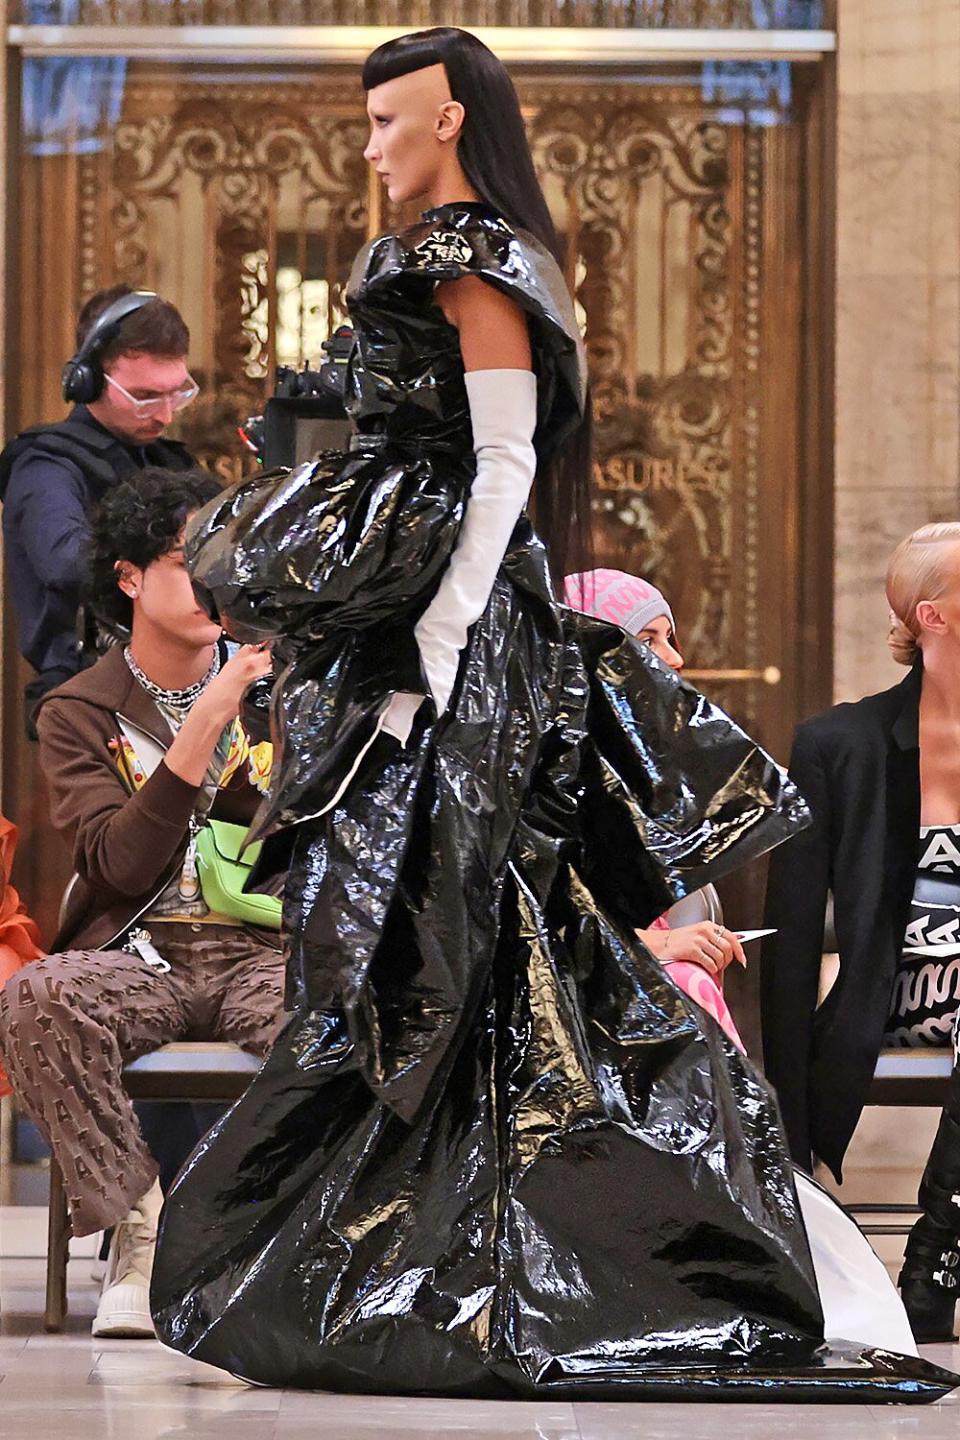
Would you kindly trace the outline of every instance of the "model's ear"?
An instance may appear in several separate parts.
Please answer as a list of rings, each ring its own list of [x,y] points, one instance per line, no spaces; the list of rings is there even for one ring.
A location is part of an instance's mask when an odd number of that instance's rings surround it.
[[[442,142],[448,143],[458,140],[462,131],[465,118],[465,107],[459,102],[451,99],[440,104],[436,127],[437,138]]]
[[[921,629],[930,632],[940,634],[944,633],[949,627],[938,602],[923,600],[917,603],[916,612],[917,622]]]

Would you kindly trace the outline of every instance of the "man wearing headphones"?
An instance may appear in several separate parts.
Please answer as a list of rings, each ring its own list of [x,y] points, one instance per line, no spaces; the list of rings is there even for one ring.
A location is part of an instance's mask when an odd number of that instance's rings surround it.
[[[28,732],[32,733],[32,715],[39,699],[97,657],[82,654],[77,633],[82,551],[90,509],[109,487],[147,465],[183,471],[196,463],[183,445],[162,437],[173,416],[193,399],[198,391],[186,367],[190,332],[176,308],[153,293],[117,285],[94,294],[79,313],[76,352],[63,371],[63,396],[75,406],[65,421],[32,427],[11,441],[0,456],[0,497],[3,501],[3,529],[10,590],[17,616],[21,652],[37,673],[25,694]]]

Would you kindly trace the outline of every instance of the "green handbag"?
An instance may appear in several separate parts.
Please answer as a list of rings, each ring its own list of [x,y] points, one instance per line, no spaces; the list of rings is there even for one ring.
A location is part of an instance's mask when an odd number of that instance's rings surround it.
[[[196,838],[196,857],[201,889],[204,901],[211,911],[255,926],[277,930],[281,928],[282,903],[279,898],[264,894],[245,892],[244,886],[260,854],[261,842],[256,842],[244,848],[246,827],[225,821],[207,819]]]

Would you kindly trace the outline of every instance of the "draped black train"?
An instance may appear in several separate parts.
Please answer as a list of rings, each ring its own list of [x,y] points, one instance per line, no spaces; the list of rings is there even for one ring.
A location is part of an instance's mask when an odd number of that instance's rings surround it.
[[[244,480],[199,515],[187,543],[195,584],[244,640],[276,635],[286,663],[275,690],[275,780],[258,825],[268,869],[289,866],[285,897],[292,1018],[252,1087],[195,1152],[168,1199],[153,1277],[157,1330],[164,1343],[259,1383],[386,1393],[650,1396],[773,1393],[799,1398],[930,1398],[950,1382],[942,1371],[876,1351],[855,1361],[822,1351],[822,1314],[776,1106],[763,1080],[632,936],[675,898],[763,852],[804,824],[805,806],[774,764],[730,719],[619,630],[557,608],[541,546],[525,517],[518,523],[484,615],[472,629],[449,713],[423,705],[407,748],[377,730],[391,692],[424,689],[413,632],[455,543],[475,466],[458,336],[432,301],[436,282],[472,273],[507,293],[528,313],[538,382],[537,454],[543,459],[577,425],[584,396],[584,359],[570,300],[553,259],[482,204],[431,210],[413,230],[375,240],[357,260],[348,298],[358,338],[346,385],[356,432],[349,454],[326,454],[291,473]]]

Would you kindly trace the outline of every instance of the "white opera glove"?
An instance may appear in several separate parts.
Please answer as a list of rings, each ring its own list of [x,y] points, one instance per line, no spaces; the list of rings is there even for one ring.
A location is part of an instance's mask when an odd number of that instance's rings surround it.
[[[414,629],[423,667],[439,715],[447,709],[470,626],[483,615],[517,521],[527,502],[536,471],[536,455],[533,443],[537,414],[537,386],[535,374],[527,370],[499,369],[468,372],[465,377],[477,465],[457,543],[435,596]],[[383,720],[383,728],[405,744],[421,698],[401,691],[392,698]]]

